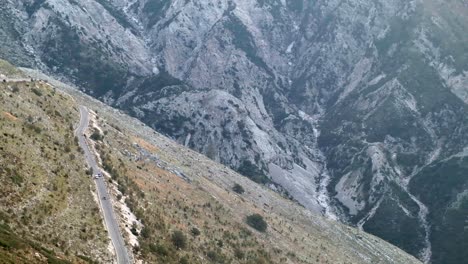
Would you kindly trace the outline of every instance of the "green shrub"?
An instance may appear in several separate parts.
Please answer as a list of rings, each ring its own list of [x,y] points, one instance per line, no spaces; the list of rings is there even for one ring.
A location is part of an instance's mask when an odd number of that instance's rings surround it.
[[[241,260],[244,259],[245,255],[245,253],[239,248],[235,248],[234,251],[234,255],[237,259]]]
[[[265,232],[267,229],[267,224],[263,217],[261,215],[257,214],[251,214],[253,215],[249,215],[246,219],[246,223],[250,226],[258,231],[263,232]]]
[[[159,244],[155,245],[156,244],[151,244],[149,247],[150,251],[155,254],[162,256],[168,256],[169,252],[167,248],[163,245]]]
[[[137,230],[137,226],[135,222],[134,222],[130,231],[131,231],[132,234],[136,236],[139,236],[139,234]]]
[[[24,180],[22,176],[20,175],[15,171],[11,172],[13,173],[10,177],[12,182],[16,184],[17,186],[21,186]]]
[[[176,231],[174,231],[171,238],[173,245],[178,249],[185,249],[187,246],[187,238],[184,233],[178,230]]]
[[[90,137],[92,140],[97,141],[103,141],[101,140],[105,137],[98,132],[100,131],[95,130],[91,136]]]
[[[179,264],[189,264],[190,262],[188,257],[186,256],[185,256],[181,258],[179,262]]]
[[[199,236],[201,233],[199,229],[195,227],[194,226],[191,230],[192,235],[195,236]]]
[[[68,146],[65,146],[64,151],[67,153],[71,152],[71,150],[70,146],[66,145]]]
[[[244,188],[240,185],[236,183],[233,187],[232,190],[237,193],[239,194],[243,194],[245,192]]]
[[[42,132],[42,129],[36,125],[34,124],[26,124],[25,126],[30,130],[31,130],[38,134]]]
[[[151,231],[149,227],[145,226],[144,226],[141,231],[140,234],[143,238],[147,239],[150,238],[151,234]]]
[[[222,254],[219,252],[215,252],[217,251],[210,250],[206,255],[211,262],[216,263],[225,263],[225,261],[226,257]]]
[[[224,246],[224,242],[221,240],[217,240],[216,244],[217,244],[218,247],[223,247]]]
[[[31,88],[32,92],[38,96],[42,96],[43,95],[42,91],[38,90],[40,89],[32,88],[32,90]]]

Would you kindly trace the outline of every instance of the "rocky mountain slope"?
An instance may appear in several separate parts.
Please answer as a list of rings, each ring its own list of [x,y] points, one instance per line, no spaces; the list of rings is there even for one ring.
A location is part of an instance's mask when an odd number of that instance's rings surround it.
[[[0,191],[0,263],[77,263],[85,263],[88,258],[107,263],[112,262],[112,256],[107,248],[110,242],[99,214],[99,210],[92,193],[93,185],[91,178],[86,174],[84,158],[74,140],[73,127],[79,116],[76,105],[69,96],[59,92],[48,84],[41,82],[2,82],[0,84],[0,183],[2,187]],[[25,78],[24,74],[17,70],[7,63],[0,61],[0,75],[6,75],[10,78]]]
[[[426,262],[441,263],[456,263],[465,258],[460,241],[466,241],[466,169],[468,80],[467,73],[467,3],[463,0],[364,1],[248,0],[243,1],[95,0],[78,1],[38,0],[5,1],[0,30],[2,45],[0,54],[19,64],[39,68],[73,82],[92,95],[137,117],[145,123],[197,151],[283,193],[288,193],[307,208],[358,226],[395,244]],[[438,190],[432,197],[426,193]]]
[[[94,110],[89,141],[104,169],[105,178],[111,191],[110,198],[118,214],[127,244],[132,249],[135,261],[147,263],[421,263],[413,257],[381,239],[313,213],[274,192],[195,152],[190,150],[163,136],[134,119],[38,72],[28,70],[28,77],[46,79],[50,82],[21,80],[27,76],[1,61],[0,74],[7,75],[6,82],[0,82],[0,130],[5,139],[1,141],[0,178],[2,189],[0,212],[0,262],[29,263],[111,263],[113,258],[108,246],[109,240],[98,209],[91,176],[86,174],[84,158],[73,138],[74,125],[79,121],[78,106],[82,104]],[[266,222],[266,231],[247,223],[247,217],[255,213],[261,215]],[[11,73],[19,75],[13,80]]]

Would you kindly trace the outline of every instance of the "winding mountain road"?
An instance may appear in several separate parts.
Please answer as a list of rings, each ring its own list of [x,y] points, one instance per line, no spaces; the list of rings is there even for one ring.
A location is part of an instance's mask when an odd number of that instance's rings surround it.
[[[106,184],[104,177],[100,177],[94,178],[99,202],[106,226],[116,253],[117,259],[117,263],[122,264],[129,264],[130,260],[124,241],[114,214],[113,208],[110,196],[108,194]],[[84,134],[88,127],[89,123],[89,113],[87,108],[83,106],[80,106],[80,122],[78,128],[74,131],[78,139],[80,147],[83,149],[86,161],[92,169],[93,175],[100,173],[101,171],[96,161],[95,156],[91,153],[86,141]]]

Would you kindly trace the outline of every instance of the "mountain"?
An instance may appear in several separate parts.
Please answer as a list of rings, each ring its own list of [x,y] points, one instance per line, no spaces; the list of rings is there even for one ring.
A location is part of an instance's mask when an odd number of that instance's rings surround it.
[[[233,171],[163,136],[136,120],[79,92],[75,89],[34,70],[19,71],[4,61],[0,61],[0,72],[6,80],[0,83],[0,132],[3,137],[0,146],[0,179],[2,186],[0,198],[0,263],[114,263],[115,256],[100,211],[95,187],[86,165],[85,156],[73,134],[80,121],[79,107],[84,105],[91,110],[91,124],[86,133],[89,145],[100,162],[109,193],[107,200],[111,201],[128,248],[134,263],[421,263],[416,259],[394,246],[376,237],[314,213]]]
[[[466,171],[468,81],[467,72],[467,2],[462,0],[391,1],[255,0],[233,1],[104,0],[68,1],[46,0],[6,1],[2,12],[0,33],[2,44],[0,55],[20,65],[34,67],[74,83],[93,96],[138,118],[153,128],[194,149],[283,194],[291,197],[309,209],[357,226],[398,246],[427,263],[460,263],[466,258],[461,241],[467,241],[466,228],[467,178],[463,175]]]
[[[84,255],[100,262],[112,262],[112,256],[108,250],[109,240],[99,214],[98,206],[94,199],[91,177],[86,176],[83,156],[74,140],[73,127],[79,114],[72,99],[44,82],[5,82],[0,82],[0,183],[2,187],[0,191],[0,263],[86,263]],[[0,75],[16,79],[25,79],[26,75],[4,61],[0,61]]]

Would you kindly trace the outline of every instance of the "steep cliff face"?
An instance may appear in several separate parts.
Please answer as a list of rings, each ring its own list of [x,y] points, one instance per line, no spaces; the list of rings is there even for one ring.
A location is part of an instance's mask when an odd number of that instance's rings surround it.
[[[465,33],[468,26],[467,3],[461,0],[439,1],[348,1],[254,0],[186,1],[146,0],[28,1],[9,1],[2,12],[19,17],[2,23],[1,30],[12,39],[1,54],[13,58],[31,58],[28,62],[63,76],[80,85],[91,94],[136,116],[151,126],[213,159],[226,164],[257,181],[286,192],[308,208],[356,225],[386,239],[426,261],[432,259],[434,263],[454,263],[463,257],[451,238],[447,244],[442,234],[451,230],[460,240],[464,234],[467,180],[463,176],[468,136],[467,108],[468,98],[468,40]],[[436,196],[427,196],[427,190],[441,189]],[[449,246],[454,253],[447,254]]]
[[[345,210],[351,222],[396,244],[427,261],[432,258],[434,263],[456,263],[462,259],[461,254],[455,254],[453,258],[448,257],[447,237],[441,234],[448,232],[447,226],[455,226],[454,222],[467,217],[461,201],[466,201],[466,178],[458,176],[464,168],[452,159],[457,154],[462,165],[465,158],[463,150],[467,143],[467,108],[465,95],[466,67],[466,38],[459,28],[468,25],[465,17],[456,16],[455,10],[467,10],[465,3],[454,1],[439,3],[435,0],[415,4],[414,9],[405,17],[391,19],[385,34],[375,39],[372,52],[357,62],[348,78],[349,82],[323,117],[321,128],[320,147],[326,153],[329,168],[333,177],[332,183],[327,187]],[[426,191],[431,188],[440,189],[440,194],[428,197]],[[465,239],[462,224],[458,224],[458,238]],[[450,168],[443,173],[439,170],[434,172],[434,166]],[[439,203],[440,199],[446,200],[443,205]]]

